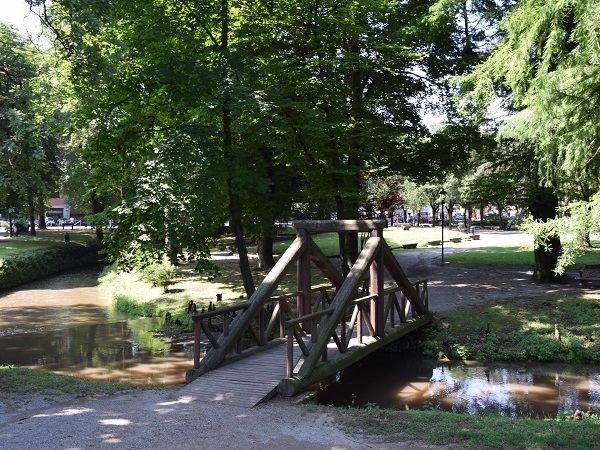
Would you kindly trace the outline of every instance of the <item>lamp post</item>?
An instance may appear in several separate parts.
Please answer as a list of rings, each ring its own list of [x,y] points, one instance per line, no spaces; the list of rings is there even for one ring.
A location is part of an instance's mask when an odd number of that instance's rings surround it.
[[[438,192],[441,197],[441,228],[442,226],[441,233],[441,250],[442,252],[441,261],[442,267],[444,264],[444,202],[445,198],[444,196],[448,193],[444,190],[443,186],[442,189]]]

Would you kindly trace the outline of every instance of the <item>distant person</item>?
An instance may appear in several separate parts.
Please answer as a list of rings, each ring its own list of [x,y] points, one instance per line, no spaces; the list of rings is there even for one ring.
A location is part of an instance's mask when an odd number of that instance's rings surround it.
[[[70,237],[67,231],[64,236],[64,241],[66,244],[70,243]]]

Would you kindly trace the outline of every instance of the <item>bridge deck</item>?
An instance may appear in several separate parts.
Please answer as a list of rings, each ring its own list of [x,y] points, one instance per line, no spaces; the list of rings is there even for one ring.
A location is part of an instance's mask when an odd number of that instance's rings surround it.
[[[194,396],[200,401],[213,402],[250,408],[267,400],[277,393],[278,382],[286,376],[286,345],[280,345],[252,356],[218,368],[205,374],[186,386],[186,391]]]
[[[214,402],[230,405],[251,408],[270,399],[277,394],[279,382],[286,377],[287,344],[282,344],[208,372],[186,386],[186,392],[194,396],[197,401]],[[340,354],[332,338],[328,345],[328,360],[351,355],[356,350],[361,354],[354,354],[353,360],[361,359],[368,354],[389,343],[389,339],[380,340],[363,336],[363,344],[358,344],[355,328],[347,353]],[[406,327],[407,331],[415,328],[408,324],[396,325],[397,337],[404,335],[402,328]],[[294,348],[294,355],[299,358],[301,351],[296,342]],[[335,365],[331,365],[331,372],[326,375],[334,375],[338,370]],[[308,337],[304,341],[308,346]]]

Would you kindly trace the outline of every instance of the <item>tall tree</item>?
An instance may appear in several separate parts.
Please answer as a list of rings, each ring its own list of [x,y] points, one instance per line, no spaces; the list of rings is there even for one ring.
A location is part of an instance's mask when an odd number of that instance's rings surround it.
[[[5,23],[0,22],[0,159],[2,163],[2,172],[0,176],[0,184],[11,199],[11,207],[17,208],[16,212],[23,213],[29,217],[31,234],[35,236],[35,216],[40,199],[45,199],[50,191],[57,185],[57,158],[58,136],[62,127],[60,123],[61,109],[55,102],[54,92],[58,80],[54,78],[55,72],[48,58],[41,49],[32,44]],[[44,213],[39,216],[40,224],[45,228]]]
[[[584,185],[597,168],[600,143],[597,131],[600,113],[593,105],[597,102],[600,71],[594,61],[597,52],[598,32],[595,19],[600,11],[600,3],[590,0],[575,2],[562,0],[543,7],[537,1],[525,0],[517,3],[500,24],[504,36],[488,60],[465,80],[465,86],[473,89],[465,104],[491,104],[499,92],[506,94],[505,105],[515,112],[503,124],[500,130],[503,136],[534,145],[535,157],[539,164],[539,191],[531,206],[539,220],[545,221],[555,217],[559,198],[564,190],[575,183]],[[556,266],[560,250],[560,237],[545,235],[548,241],[536,255],[540,259],[536,273],[539,281],[553,281],[557,279],[551,269]]]

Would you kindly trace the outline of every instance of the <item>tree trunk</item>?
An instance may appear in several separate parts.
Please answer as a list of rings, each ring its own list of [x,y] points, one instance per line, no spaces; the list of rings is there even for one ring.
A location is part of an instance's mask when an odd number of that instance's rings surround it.
[[[35,208],[33,196],[29,191],[27,195],[28,201],[28,208],[29,216],[30,228],[29,226],[31,236],[36,236],[35,217]]]
[[[548,247],[547,251],[544,245],[534,249],[535,265],[532,281],[539,283],[567,283],[566,274],[556,274],[554,271],[558,258],[563,250],[559,236],[549,236],[544,242]],[[556,210],[558,206],[558,199],[551,188],[541,188],[532,200],[530,207],[533,219],[543,221],[556,217]]]
[[[9,213],[9,237],[11,237],[11,239],[14,235],[14,226],[13,217],[12,213]]]
[[[232,178],[229,174],[227,177],[227,185],[229,201],[229,209],[231,217],[231,226],[235,239],[236,247],[239,258],[239,266],[245,291],[249,299],[254,292],[255,287],[249,263],[242,221],[242,209],[240,197],[234,191],[232,187]],[[230,107],[231,99],[226,90],[224,95],[222,111],[223,143],[223,159],[229,164],[232,160],[233,139],[231,127],[232,119],[232,112]],[[228,60],[229,32],[229,4],[228,0],[221,0],[221,24],[220,49],[223,58],[226,62],[223,68],[223,83],[227,83],[229,68],[227,61]]]
[[[104,203],[100,201],[96,194],[96,190],[92,190],[90,196],[91,197],[92,209],[93,214],[98,214],[104,211]],[[104,237],[103,232],[102,225],[101,221],[99,227],[96,219],[95,221],[96,237],[98,241],[102,241]]]
[[[242,222],[241,207],[239,198],[232,190],[230,181],[228,181],[229,201],[229,206],[231,217],[231,226],[235,239],[236,247],[239,258],[239,266],[245,291],[249,299],[254,292],[255,287],[249,262],[247,250],[244,236],[244,232]]]
[[[37,200],[38,225],[38,229],[42,229],[45,230],[47,229],[46,224],[45,204],[42,198],[40,196]]]
[[[269,268],[274,267],[275,263],[273,255],[273,247],[274,241],[272,236],[264,236],[259,239],[259,250],[258,254],[259,258],[258,265],[259,269]]]

